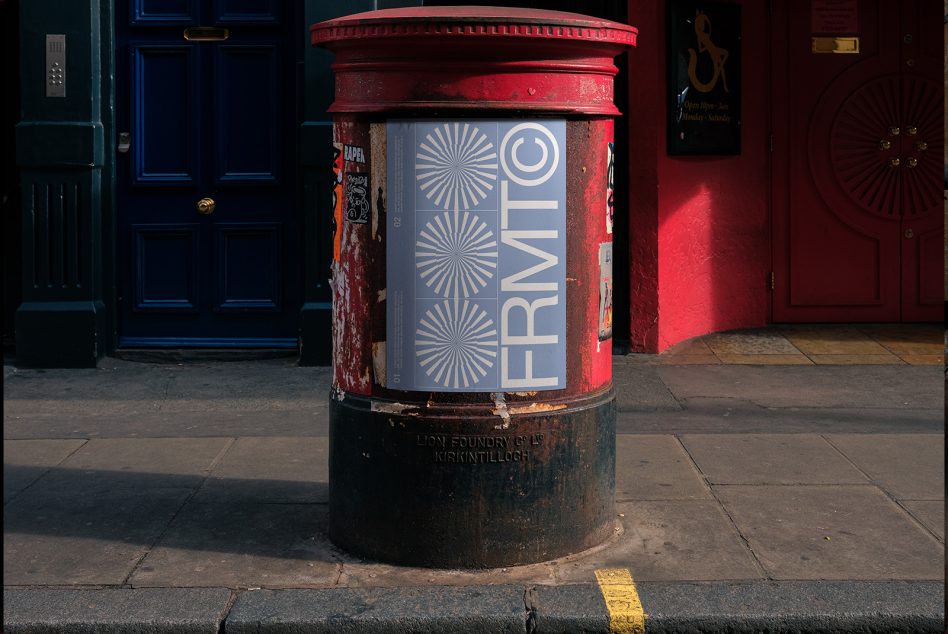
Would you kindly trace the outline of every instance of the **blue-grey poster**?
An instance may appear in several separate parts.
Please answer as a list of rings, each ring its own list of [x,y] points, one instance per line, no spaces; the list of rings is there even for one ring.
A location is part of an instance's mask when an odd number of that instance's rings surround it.
[[[455,392],[535,391],[565,388],[565,281],[566,181],[565,120],[493,120],[460,119],[456,120],[388,120],[387,125],[387,308],[386,387],[407,390]]]

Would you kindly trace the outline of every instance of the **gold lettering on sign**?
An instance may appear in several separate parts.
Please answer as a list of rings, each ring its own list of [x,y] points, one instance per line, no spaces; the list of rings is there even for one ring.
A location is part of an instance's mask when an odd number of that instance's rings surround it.
[[[729,112],[730,108],[729,104],[722,102],[715,103],[703,101],[699,101],[685,100],[682,105],[682,112],[680,119],[684,121],[720,123],[728,124],[733,120]]]
[[[707,93],[714,89],[719,79],[723,82],[724,91],[729,92],[726,81],[725,66],[728,56],[728,51],[715,45],[710,36],[711,32],[711,23],[709,17],[699,10],[696,15],[694,29],[696,34],[698,49],[689,48],[688,76],[693,87],[700,92]],[[713,74],[707,82],[703,82],[697,78],[697,67],[698,55],[707,52],[713,64]]]

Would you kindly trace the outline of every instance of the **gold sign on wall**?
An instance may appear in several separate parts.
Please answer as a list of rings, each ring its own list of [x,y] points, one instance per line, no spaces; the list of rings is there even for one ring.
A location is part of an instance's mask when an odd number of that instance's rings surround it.
[[[668,87],[667,151],[669,155],[739,155],[741,151],[741,62],[742,24],[740,3],[709,0],[670,0],[667,5]]]
[[[811,37],[811,49],[813,53],[859,54],[859,37],[836,37],[828,36],[826,37]]]

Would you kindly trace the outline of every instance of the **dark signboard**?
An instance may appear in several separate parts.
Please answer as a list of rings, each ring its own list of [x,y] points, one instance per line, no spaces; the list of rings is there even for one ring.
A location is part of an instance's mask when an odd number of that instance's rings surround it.
[[[741,6],[734,4],[688,0],[669,0],[668,5],[668,36],[669,54],[668,153],[672,155],[736,155],[741,151]]]

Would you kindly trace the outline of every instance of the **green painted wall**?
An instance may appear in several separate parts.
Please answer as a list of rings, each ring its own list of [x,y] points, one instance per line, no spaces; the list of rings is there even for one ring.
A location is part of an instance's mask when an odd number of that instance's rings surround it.
[[[32,0],[20,4],[20,62],[21,120],[16,129],[16,156],[20,173],[22,257],[22,303],[16,313],[17,364],[24,366],[63,367],[92,367],[111,346],[110,322],[106,305],[108,294],[104,280],[105,261],[112,247],[103,245],[103,207],[111,204],[111,164],[105,147],[112,135],[105,129],[112,124],[109,110],[111,66],[111,3],[88,0],[63,3],[52,0]],[[46,33],[66,35],[66,97],[46,97]]]

